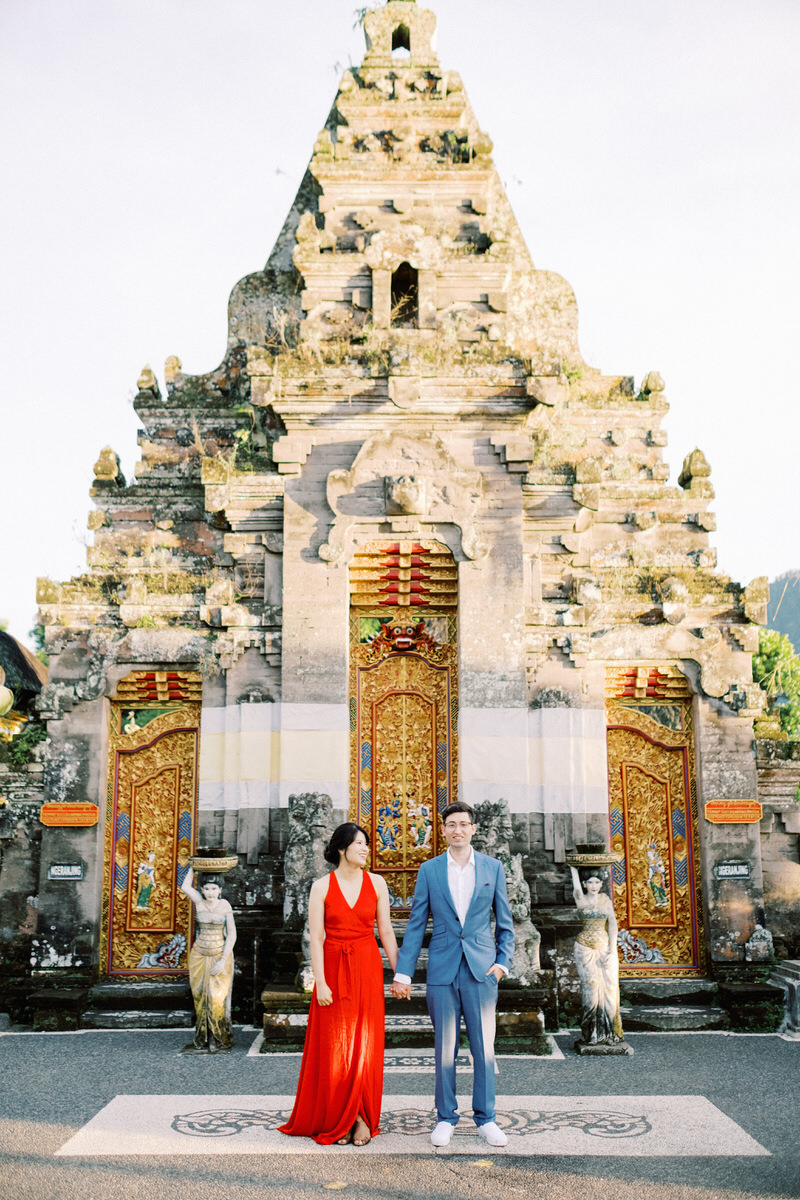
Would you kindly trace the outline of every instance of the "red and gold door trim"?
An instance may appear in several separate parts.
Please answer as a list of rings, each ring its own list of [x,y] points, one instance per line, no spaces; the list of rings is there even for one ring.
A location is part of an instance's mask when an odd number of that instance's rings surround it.
[[[624,976],[689,976],[705,974],[705,956],[700,878],[692,700],[688,684],[676,667],[635,667],[609,672],[607,695],[607,720],[611,846],[622,858],[613,868],[613,895],[619,930],[620,967]]]
[[[201,680],[197,674],[186,672],[134,672],[121,682],[111,703],[109,730],[109,763],[106,803],[104,870],[99,969],[104,976],[148,978],[186,975],[192,920],[191,905],[180,889],[194,844],[196,822]]]

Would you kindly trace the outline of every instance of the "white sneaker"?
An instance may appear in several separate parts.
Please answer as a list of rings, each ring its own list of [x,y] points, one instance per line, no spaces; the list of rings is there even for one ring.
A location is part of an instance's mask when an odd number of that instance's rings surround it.
[[[431,1141],[434,1147],[443,1147],[449,1144],[453,1135],[454,1127],[450,1122],[444,1121],[440,1121],[431,1134]]]
[[[506,1135],[500,1129],[495,1122],[489,1122],[477,1127],[478,1134],[490,1145],[496,1147],[501,1147],[506,1145],[508,1140]]]

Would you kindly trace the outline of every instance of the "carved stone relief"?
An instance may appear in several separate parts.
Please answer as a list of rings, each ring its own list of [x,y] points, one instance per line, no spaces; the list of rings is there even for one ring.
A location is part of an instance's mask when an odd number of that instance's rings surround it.
[[[395,432],[376,434],[364,443],[350,470],[333,470],[327,478],[327,499],[334,516],[327,542],[320,547],[320,557],[327,562],[337,562],[344,553],[356,525],[380,525],[395,515],[419,516],[419,524],[454,524],[461,532],[462,549],[467,558],[478,559],[488,554],[488,546],[477,529],[477,515],[483,492],[483,479],[479,470],[460,467],[439,437],[432,432],[413,435]]]

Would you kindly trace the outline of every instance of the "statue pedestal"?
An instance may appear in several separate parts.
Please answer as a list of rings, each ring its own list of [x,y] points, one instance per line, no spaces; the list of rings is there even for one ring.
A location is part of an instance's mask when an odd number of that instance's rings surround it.
[[[633,1048],[624,1040],[617,1042],[609,1042],[587,1043],[578,1040],[573,1047],[576,1053],[582,1056],[632,1056],[634,1052]]]
[[[193,1043],[189,1043],[178,1052],[182,1055],[207,1055],[226,1054],[232,1052],[233,1046],[222,1046],[215,1043],[211,1043],[207,1046],[199,1047]]]

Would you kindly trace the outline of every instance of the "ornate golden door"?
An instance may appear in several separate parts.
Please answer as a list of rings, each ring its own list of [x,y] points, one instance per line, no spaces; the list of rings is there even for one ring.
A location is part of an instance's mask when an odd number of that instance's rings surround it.
[[[373,542],[358,549],[351,567],[350,707],[351,711],[351,818],[370,832],[371,869],[386,877],[393,909],[409,909],[419,865],[440,851],[438,813],[456,797],[457,742],[457,652],[456,633],[457,567],[448,549],[435,542]]]
[[[109,977],[173,977],[185,974],[191,934],[191,904],[177,886],[182,882],[193,846],[196,817],[201,683],[199,675],[182,672],[134,672],[119,683],[117,694],[111,704],[100,963],[101,973]]]
[[[687,683],[677,668],[634,668],[611,672],[607,707],[611,848],[623,857],[613,868],[613,895],[619,930],[620,965],[622,973],[630,976],[690,976],[704,973],[704,955],[698,850],[696,790],[691,699]]]

